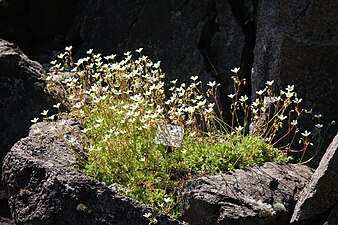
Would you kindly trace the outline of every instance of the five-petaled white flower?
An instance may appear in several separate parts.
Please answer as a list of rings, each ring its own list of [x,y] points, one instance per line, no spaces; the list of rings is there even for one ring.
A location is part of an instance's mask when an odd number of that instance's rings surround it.
[[[241,131],[245,128],[241,126],[239,126],[235,128],[237,132],[238,131]]]
[[[292,92],[294,89],[294,85],[288,85],[287,88],[285,88],[288,92]]]
[[[294,126],[295,126],[299,123],[298,122],[297,120],[293,120],[290,124]]]
[[[136,52],[141,53],[143,49],[144,48],[140,48],[136,50]]]
[[[323,124],[316,124],[315,127],[319,129],[323,127]]]
[[[247,101],[248,99],[247,95],[243,95],[245,96],[241,96],[239,100],[243,102]]]
[[[274,82],[274,80],[270,80],[272,81],[268,81],[265,83],[269,86],[272,86]]]
[[[236,67],[233,69],[231,69],[231,73],[232,72],[237,74],[240,69],[240,67]]]
[[[40,118],[36,118],[36,117],[30,121],[33,123],[37,123],[39,119]]]
[[[208,86],[213,87],[216,85],[216,81],[211,82],[210,80],[207,84]]]
[[[42,114],[40,115],[47,116],[48,112],[49,112],[49,110],[45,110],[39,114]]]
[[[235,94],[230,94],[227,96],[231,98],[231,99],[235,97]]]
[[[261,95],[266,91],[264,90],[260,90],[255,92],[257,93],[255,94]]]
[[[303,134],[302,132],[301,134],[303,135],[301,136],[308,137],[311,133],[312,132],[308,132],[306,129]]]
[[[198,78],[198,76],[191,76],[190,79],[194,81],[196,81]]]

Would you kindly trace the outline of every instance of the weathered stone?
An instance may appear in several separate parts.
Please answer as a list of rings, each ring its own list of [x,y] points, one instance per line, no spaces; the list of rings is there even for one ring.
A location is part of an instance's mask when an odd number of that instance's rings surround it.
[[[334,0],[301,0],[297,1],[289,0],[278,0],[274,1],[266,0],[262,0],[258,6],[256,43],[252,79],[253,90],[257,90],[263,88],[267,80],[274,80],[277,85],[277,90],[288,85],[294,84],[299,97],[303,98],[302,106],[309,109],[313,108],[314,112],[324,114],[324,117],[321,122],[327,124],[333,120],[337,120],[338,110],[338,102],[336,86],[338,83],[338,73],[336,67],[338,59],[338,13],[338,1]],[[336,126],[332,132],[331,139],[337,133],[338,127]],[[312,130],[313,126],[305,128]]]
[[[30,120],[34,117],[38,117],[41,111],[52,107],[53,100],[48,94],[44,93],[44,84],[40,79],[45,73],[40,64],[27,58],[27,56],[15,45],[0,39],[0,109],[0,122],[0,160],[1,162],[6,153],[15,142],[26,135],[31,124]]]
[[[65,46],[72,45],[78,46],[81,42],[78,35],[78,29],[74,25],[76,20],[80,18],[83,0],[69,0],[65,1],[53,0],[46,1],[42,0],[24,1],[26,0],[2,0],[0,3],[0,38],[16,43],[23,49],[25,53],[31,55],[31,54],[42,53],[46,54],[52,50],[63,49]],[[45,60],[51,61],[50,55]]]
[[[106,54],[117,53],[144,47],[144,54],[148,55],[154,60],[160,60],[169,80],[178,78],[182,81],[189,81],[189,76],[198,75],[203,80],[218,80],[228,86],[230,82],[223,82],[229,80],[231,74],[230,69],[240,65],[241,53],[244,43],[244,36],[232,13],[231,5],[226,1],[205,0],[195,1],[160,1],[156,0],[150,1],[141,1],[129,0],[116,2],[106,1],[90,1],[87,5],[81,25],[80,35],[83,42],[80,51],[81,56],[88,48],[94,48],[97,52],[101,52]]]
[[[4,218],[0,217],[0,224],[3,225],[15,225],[14,221],[7,218]]]
[[[156,218],[159,224],[173,225],[180,223],[175,220],[141,204],[135,200],[131,199],[120,194],[114,189],[109,187],[105,184],[80,173],[74,155],[74,151],[79,151],[80,147],[78,141],[81,137],[78,126],[74,122],[67,120],[56,124],[52,123],[40,123],[33,125],[28,137],[22,139],[15,144],[4,160],[3,171],[3,180],[6,185],[9,196],[9,202],[15,224],[46,225],[44,224],[65,225],[73,224],[86,225],[122,224],[146,225],[150,222],[143,214],[151,212]],[[38,127],[41,131],[41,134],[36,134]],[[73,138],[77,138],[77,142],[72,142]],[[54,125],[57,130],[52,130]]]
[[[333,207],[338,201],[338,189],[337,191],[338,183],[338,133],[326,151],[318,167],[313,175],[309,184],[303,190],[300,195],[301,196],[297,203],[291,220],[292,224],[305,224],[315,219]]]
[[[236,170],[232,172],[213,176],[208,176],[189,181],[185,185],[181,198],[181,203],[183,219],[193,225],[215,224],[242,225],[270,225],[289,224],[294,206],[299,193],[310,178],[312,174],[312,170],[308,167],[303,165],[279,165],[272,163],[266,163],[261,166],[253,166],[243,170]]]
[[[174,0],[169,1],[157,0],[147,1],[141,0],[109,1],[105,0],[101,1],[59,1],[55,0],[49,1],[34,0],[29,2],[18,0],[9,1],[5,0],[0,2],[0,27],[3,32],[0,37],[13,41],[29,51],[34,55],[43,53],[39,60],[45,63],[43,55],[53,50],[61,50],[67,45],[73,45],[75,54],[79,49],[77,55],[82,57],[89,48],[93,48],[97,52],[108,54],[116,53],[120,55],[126,51],[144,47],[144,53],[148,55],[155,60],[161,60],[164,69],[170,79],[180,78],[184,81],[188,81],[190,76],[198,75],[204,80],[216,80],[229,89],[232,87],[230,69],[241,65],[241,53],[245,43],[245,35],[233,13],[233,8],[240,8],[233,2],[213,0],[188,1]],[[236,9],[238,12],[247,14],[247,10]],[[251,2],[246,0],[242,2]]]
[[[40,64],[31,60],[15,45],[0,39],[0,119],[0,166],[2,165],[2,161],[6,154],[14,143],[26,135],[31,124],[30,120],[34,117],[38,117],[42,110],[50,108],[53,102],[51,97],[44,93],[44,83],[38,79],[45,73]],[[7,202],[4,198],[0,198],[0,216],[7,216],[9,211]],[[2,192],[2,186],[0,183],[0,192]]]
[[[334,225],[338,224],[338,202],[333,209],[331,211],[326,221],[323,225]]]

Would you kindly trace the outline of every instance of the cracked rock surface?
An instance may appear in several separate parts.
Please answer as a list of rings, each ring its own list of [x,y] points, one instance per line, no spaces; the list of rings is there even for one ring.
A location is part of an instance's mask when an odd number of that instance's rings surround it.
[[[304,165],[279,165],[272,163],[266,163],[261,166],[254,166],[224,174],[203,177],[193,180],[187,182],[183,190],[181,198],[181,206],[183,213],[183,219],[193,225],[209,225],[216,224],[225,225],[229,224],[234,225],[285,225],[289,224],[292,213],[300,192],[304,186],[308,183],[313,173],[312,169]]]

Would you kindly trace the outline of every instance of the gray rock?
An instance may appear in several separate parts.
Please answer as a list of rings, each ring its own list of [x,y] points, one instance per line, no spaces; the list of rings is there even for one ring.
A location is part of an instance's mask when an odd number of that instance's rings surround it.
[[[53,102],[51,97],[44,92],[44,83],[38,79],[45,73],[40,64],[27,58],[27,56],[15,45],[0,39],[0,112],[0,166],[2,165],[2,161],[6,154],[14,143],[26,135],[31,124],[30,120],[34,117],[38,117],[42,110],[50,108]],[[7,202],[4,198],[0,198],[0,216],[8,216],[8,207]],[[2,192],[2,186],[0,183],[0,192]]]
[[[39,117],[41,111],[52,107],[53,100],[48,94],[44,93],[44,84],[40,79],[45,73],[40,64],[31,60],[15,45],[0,39],[0,109],[1,107],[0,115],[1,119],[0,124],[0,162],[15,142],[26,135],[31,124],[30,120],[34,117]]]
[[[50,123],[39,123],[33,126],[28,137],[22,139],[14,145],[4,160],[3,171],[3,180],[6,185],[9,196],[9,203],[15,224],[46,225],[67,225],[71,224],[86,225],[122,224],[146,225],[150,222],[143,215],[150,212],[157,218],[159,224],[174,225],[180,223],[175,220],[141,204],[135,200],[131,199],[120,194],[114,189],[109,187],[105,184],[80,173],[74,155],[74,151],[79,152],[81,147],[78,142],[81,137],[77,124],[71,121],[67,120],[65,125],[61,121],[56,124]],[[41,134],[36,134],[38,127],[41,131]],[[54,125],[57,131],[53,130]],[[74,137],[77,141],[73,142]]]
[[[40,0],[27,1],[23,0],[0,0],[0,38],[16,43],[28,54],[44,53],[45,54],[56,49],[64,49],[65,46],[71,45],[77,45],[81,43],[81,41],[77,35],[78,30],[74,25],[75,21],[79,18],[84,0],[69,0],[65,1],[53,0],[48,1]],[[48,63],[52,60],[49,55],[46,59]]]
[[[326,212],[332,208],[338,201],[338,170],[337,172],[338,164],[338,133],[328,148],[319,165],[312,177],[310,182],[304,189],[300,194],[300,198],[297,203],[292,217],[291,224],[305,224],[317,218],[322,214]]]
[[[338,224],[338,202],[333,209],[331,211],[326,221],[323,225],[334,225]]]
[[[267,80],[275,80],[278,89],[287,85],[295,84],[296,90],[301,98],[303,98],[302,106],[309,109],[313,108],[315,113],[320,113],[325,115],[322,121],[325,125],[333,120],[337,120],[338,110],[338,100],[336,87],[338,83],[338,72],[337,68],[338,54],[338,9],[338,1],[334,0],[301,0],[297,1],[289,0],[278,0],[274,1],[266,0],[262,0],[259,5],[257,15],[257,29],[254,65],[253,66],[252,82],[253,90],[258,90],[262,88]],[[338,130],[337,125],[332,132],[332,139]]]
[[[289,224],[293,209],[300,192],[309,180],[312,174],[312,170],[308,167],[303,165],[279,165],[272,163],[266,163],[261,166],[254,166],[241,170],[236,170],[232,172],[213,176],[208,176],[189,181],[185,185],[181,198],[181,206],[183,215],[183,219],[193,225],[210,225],[214,224],[231,225],[285,225]]]
[[[179,0],[165,1],[141,1],[131,0],[114,2],[110,1],[97,1],[93,0],[88,3],[84,13],[83,21],[80,22],[80,35],[83,42],[79,54],[82,55],[87,49],[92,48],[97,51],[105,54],[118,53],[144,47],[144,54],[148,55],[155,61],[160,60],[169,81],[178,78],[184,82],[189,81],[189,77],[198,75],[203,80],[218,80],[229,88],[231,74],[230,69],[240,66],[241,60],[241,53],[244,43],[244,34],[234,18],[230,4],[226,1],[205,0],[195,1],[183,1]]]
[[[14,221],[7,218],[0,217],[0,224],[3,225],[15,225]]]

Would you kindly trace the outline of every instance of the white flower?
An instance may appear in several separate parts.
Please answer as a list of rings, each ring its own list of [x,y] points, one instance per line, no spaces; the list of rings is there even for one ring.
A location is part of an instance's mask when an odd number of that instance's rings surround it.
[[[287,118],[287,116],[281,115],[279,115],[278,118],[282,121]]]
[[[291,98],[294,94],[293,92],[286,92],[285,95],[287,98]]]
[[[274,82],[274,80],[270,80],[272,81],[268,81],[265,83],[269,86],[272,86]]]
[[[243,102],[247,101],[248,99],[247,95],[243,95],[245,96],[241,96],[239,100]]]
[[[316,124],[315,127],[319,129],[323,127],[323,124]]]
[[[164,198],[164,201],[167,203],[171,202],[171,200],[168,196],[167,198]]]
[[[239,126],[235,128],[237,132],[238,131],[241,131],[245,128],[241,126]]]
[[[297,120],[293,120],[290,124],[294,126],[295,126],[299,123],[298,122]]]
[[[93,49],[89,49],[86,53],[89,55],[93,53]]]
[[[102,118],[100,118],[96,120],[97,123],[101,123],[105,120]]]
[[[208,86],[213,87],[216,85],[216,81],[211,82],[210,80],[207,84]]]
[[[236,67],[233,69],[231,69],[231,73],[232,72],[237,74],[240,69],[240,67]]]
[[[59,103],[55,104],[57,105],[53,105],[53,107],[59,109],[59,108],[61,104]]]
[[[306,129],[303,134],[302,132],[301,134],[303,135],[301,136],[308,137],[311,133],[312,132],[308,132]]]
[[[257,99],[253,102],[252,103],[253,108],[254,107],[258,107],[260,103],[259,99]]]
[[[39,119],[40,118],[35,118],[30,121],[33,123],[37,123]]]
[[[141,53],[143,49],[144,48],[140,48],[134,51],[137,51],[135,52]]]
[[[298,104],[302,102],[302,99],[301,98],[297,98],[297,97],[292,101],[297,104]]]
[[[235,94],[229,94],[228,97],[230,97],[232,100],[235,96]]]
[[[38,127],[34,130],[33,129],[34,134],[40,134],[42,130]]]
[[[266,91],[264,90],[260,90],[255,92],[257,93],[255,94],[261,95]]]
[[[174,79],[176,80],[169,81],[173,84],[176,85],[176,84],[178,80],[179,79]]]
[[[41,115],[46,116],[47,116],[47,115],[49,111],[50,110],[43,110],[45,111],[41,112]]]
[[[55,117],[55,115],[52,115],[48,117],[50,120],[54,121]]]
[[[143,216],[147,218],[148,218],[153,215],[149,212],[150,213],[145,213]]]
[[[69,52],[72,50],[72,46],[69,46],[64,49]]]
[[[130,57],[131,51],[127,51],[127,52],[123,54],[128,57],[129,55]]]
[[[292,92],[294,89],[294,85],[288,85],[286,89],[288,92]]]
[[[157,69],[158,67],[159,69],[161,61],[159,61],[153,65],[153,68]]]
[[[198,76],[191,76],[190,79],[194,81],[198,80]]]
[[[320,118],[324,116],[321,114],[317,114],[313,116],[316,118]]]

